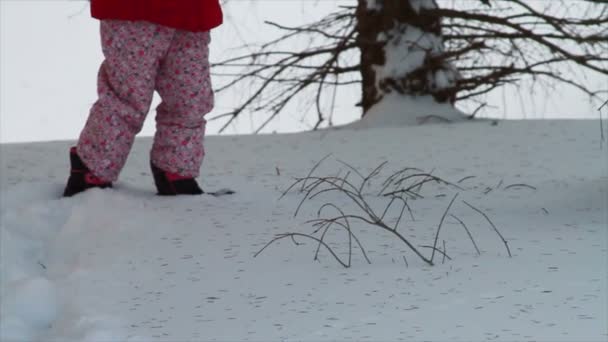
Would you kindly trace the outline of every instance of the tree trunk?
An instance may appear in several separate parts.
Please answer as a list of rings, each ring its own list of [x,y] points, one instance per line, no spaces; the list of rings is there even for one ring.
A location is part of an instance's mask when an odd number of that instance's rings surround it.
[[[441,18],[424,13],[426,9],[437,8],[434,0],[359,0],[356,15],[359,46],[361,54],[362,98],[361,104],[365,114],[372,106],[380,101],[384,95],[395,91],[404,95],[432,95],[437,102],[443,103],[453,101],[455,97],[454,85],[457,74],[456,70],[449,65],[443,56],[444,52],[441,36]]]

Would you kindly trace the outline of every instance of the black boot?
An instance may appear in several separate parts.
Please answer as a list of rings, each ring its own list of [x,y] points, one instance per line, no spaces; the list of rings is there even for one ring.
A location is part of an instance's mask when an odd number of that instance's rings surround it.
[[[166,196],[185,195],[202,195],[204,192],[199,186],[195,179],[191,177],[184,177],[164,171],[156,166],[152,163],[150,164],[156,186],[158,191],[158,195]]]
[[[103,181],[94,175],[86,166],[76,152],[76,148],[72,147],[70,150],[70,157],[71,171],[63,195],[65,197],[70,197],[76,194],[91,188],[111,188],[113,183]]]

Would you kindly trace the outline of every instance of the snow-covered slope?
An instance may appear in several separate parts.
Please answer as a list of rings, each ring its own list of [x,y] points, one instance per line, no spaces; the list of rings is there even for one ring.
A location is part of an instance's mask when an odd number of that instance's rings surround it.
[[[431,125],[416,127],[329,131],[288,135],[210,137],[207,141],[208,152],[201,181],[206,189],[233,187],[237,194],[220,198],[208,197],[156,198],[147,164],[149,139],[138,140],[121,179],[114,190],[94,190],[69,199],[59,198],[67,173],[67,152],[70,142],[0,145],[1,292],[1,340],[171,341],[252,340],[259,341],[410,340],[499,340],[604,341],[608,338],[606,297],[608,184],[607,145],[601,150],[598,121],[512,121]],[[328,201],[353,214],[357,209],[333,193],[306,202],[297,218],[292,217],[302,195],[294,191],[279,201],[282,191],[330,152],[330,156],[313,174],[331,176],[349,171],[340,159],[367,173],[386,160],[384,172],[365,189],[366,197],[379,212],[388,201],[375,195],[386,175],[405,167],[416,167],[456,183],[463,189],[425,184],[424,198],[410,201],[415,219],[405,215],[399,229],[417,245],[432,244],[441,216],[455,192],[461,193],[450,211],[467,224],[482,252],[479,257],[461,226],[448,216],[440,236],[451,259],[429,268],[399,241],[366,225],[352,225],[373,264],[367,264],[358,248],[354,250],[352,269],[344,269],[323,250],[319,262],[312,261],[317,244],[301,239],[298,247],[290,240],[280,241],[254,259],[253,255],[279,232],[312,232],[313,228],[305,223]],[[463,204],[461,198],[483,210],[507,239],[514,257],[509,258],[502,243],[483,217]],[[328,239],[343,258],[348,242],[347,237],[337,233]],[[399,212],[387,213],[393,221]]]

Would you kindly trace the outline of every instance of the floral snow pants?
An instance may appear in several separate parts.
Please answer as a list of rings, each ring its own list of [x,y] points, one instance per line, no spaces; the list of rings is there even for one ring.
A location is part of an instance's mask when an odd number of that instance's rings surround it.
[[[196,32],[182,31],[143,21],[109,21],[101,21],[101,42],[105,59],[100,68],[98,76],[98,99],[92,108],[77,145],[77,153],[94,175],[106,181],[115,181],[124,165],[137,133],[141,130],[152,101],[154,91],[159,92],[162,102],[156,109],[156,131],[150,157],[156,166],[168,172],[188,177],[197,177],[204,155],[203,140],[206,122],[203,116],[213,108],[213,93],[210,80],[208,50],[210,39],[209,32]]]

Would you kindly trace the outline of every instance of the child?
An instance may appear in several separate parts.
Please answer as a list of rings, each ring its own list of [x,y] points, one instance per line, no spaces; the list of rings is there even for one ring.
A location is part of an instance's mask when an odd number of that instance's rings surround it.
[[[91,0],[91,16],[101,20],[101,43],[105,59],[100,68],[98,76],[98,99],[91,109],[88,119],[76,146],[70,149],[71,172],[63,196],[71,196],[93,187],[102,188],[111,187],[124,165],[136,135],[141,129],[156,89],[163,101],[156,109],[156,132],[150,156],[150,163],[158,195],[203,194],[196,181],[204,155],[203,140],[206,122],[203,116],[213,108],[213,94],[210,81],[208,56],[209,30],[222,24],[222,15],[219,0]]]

